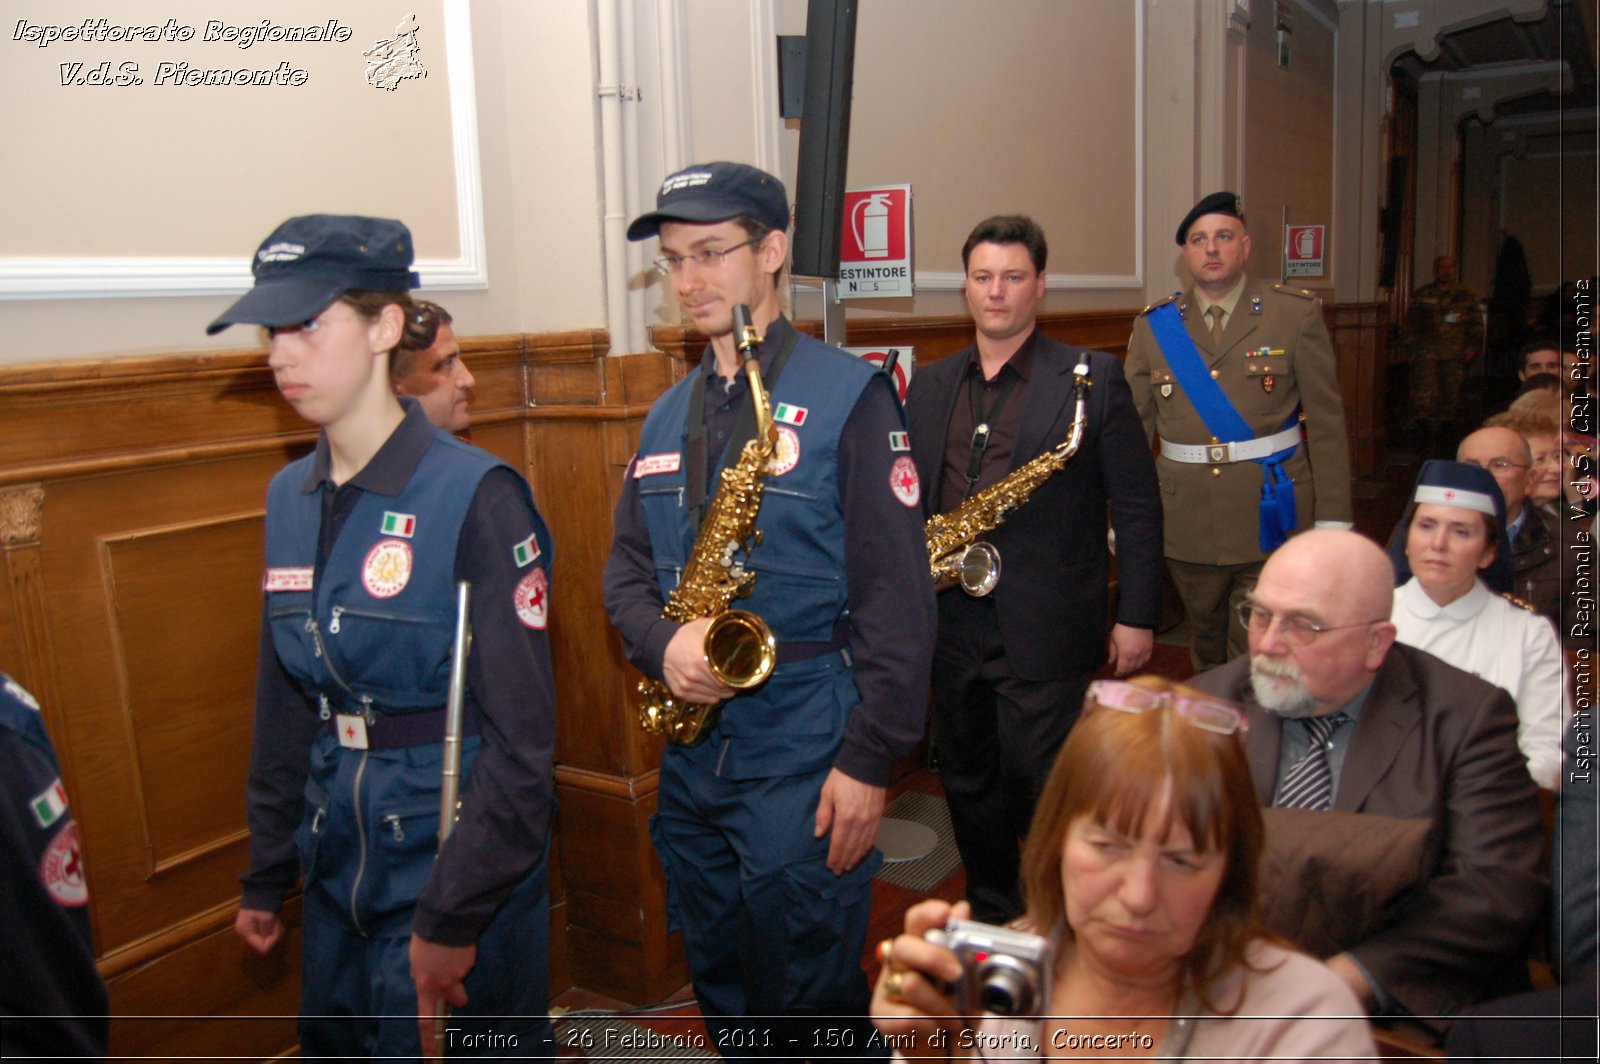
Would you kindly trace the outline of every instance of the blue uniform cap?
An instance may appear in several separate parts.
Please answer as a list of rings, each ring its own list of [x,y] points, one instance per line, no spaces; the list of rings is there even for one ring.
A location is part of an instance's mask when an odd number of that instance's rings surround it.
[[[1424,463],[1416,481],[1412,505],[1388,546],[1388,553],[1396,572],[1396,586],[1403,584],[1413,575],[1405,554],[1406,539],[1416,503],[1432,503],[1463,508],[1492,516],[1498,532],[1495,557],[1488,567],[1478,574],[1487,587],[1498,593],[1510,593],[1515,585],[1511,546],[1507,530],[1506,506],[1500,487],[1489,471],[1470,464],[1444,460],[1430,460]]]
[[[643,240],[658,234],[662,224],[677,221],[702,224],[747,217],[770,230],[787,230],[789,220],[789,207],[783,183],[776,177],[752,166],[730,162],[714,162],[688,167],[666,177],[658,191],[655,210],[635,219],[626,231],[629,241]]]
[[[400,221],[362,216],[317,214],[290,218],[275,229],[258,248],[251,268],[256,285],[206,328],[210,336],[234,324],[246,323],[274,327],[291,325],[310,320],[347,291],[403,292],[419,286],[419,276],[411,270],[414,254],[410,230]]]

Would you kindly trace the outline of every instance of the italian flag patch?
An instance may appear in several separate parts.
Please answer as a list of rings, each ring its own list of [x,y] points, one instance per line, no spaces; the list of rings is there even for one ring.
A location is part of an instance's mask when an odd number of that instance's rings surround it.
[[[908,432],[902,431],[889,432],[889,444],[891,451],[896,452],[910,451]]]
[[[773,416],[776,421],[799,426],[804,424],[808,414],[807,408],[779,402],[773,412]]]
[[[45,791],[32,799],[30,805],[35,819],[41,828],[48,827],[59,819],[68,809],[67,795],[61,782],[58,777],[55,782]]]
[[[530,534],[525,540],[513,546],[514,561],[519,568],[526,566],[540,557],[541,551],[534,534]]]
[[[382,523],[382,534],[405,538],[412,538],[414,534],[416,523],[415,515],[385,511]]]

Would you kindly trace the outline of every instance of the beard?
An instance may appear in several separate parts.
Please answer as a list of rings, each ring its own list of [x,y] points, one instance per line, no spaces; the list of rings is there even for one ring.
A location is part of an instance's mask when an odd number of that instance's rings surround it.
[[[1288,718],[1302,718],[1315,715],[1316,701],[1306,688],[1302,672],[1292,660],[1280,660],[1257,654],[1250,659],[1250,679],[1253,692],[1259,704],[1273,715]]]

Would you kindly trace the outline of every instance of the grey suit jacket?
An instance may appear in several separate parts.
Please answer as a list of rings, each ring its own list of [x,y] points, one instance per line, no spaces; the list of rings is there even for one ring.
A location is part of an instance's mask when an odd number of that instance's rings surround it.
[[[1499,988],[1508,972],[1524,972],[1535,925],[1545,902],[1547,885],[1540,859],[1543,831],[1537,794],[1516,743],[1516,705],[1507,693],[1416,648],[1395,644],[1379,670],[1348,747],[1334,801],[1335,810],[1428,820],[1432,823],[1427,879],[1392,905],[1366,939],[1347,950],[1393,998],[1414,1015],[1446,1017]],[[1260,799],[1270,805],[1278,769],[1281,721],[1257,704],[1250,689],[1248,659],[1243,657],[1194,679],[1197,687],[1244,704],[1251,719],[1245,745]]]

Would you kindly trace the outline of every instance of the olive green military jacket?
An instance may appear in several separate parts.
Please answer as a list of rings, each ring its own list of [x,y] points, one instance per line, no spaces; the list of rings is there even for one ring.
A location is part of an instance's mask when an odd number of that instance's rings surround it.
[[[1217,443],[1175,378],[1146,318],[1153,308],[1176,299],[1189,334],[1219,385],[1258,438],[1279,432],[1298,405],[1307,437],[1284,466],[1294,483],[1299,531],[1318,521],[1348,522],[1352,519],[1348,444],[1335,356],[1322,316],[1321,301],[1308,292],[1248,279],[1218,345],[1213,342],[1191,290],[1146,309],[1135,322],[1124,368],[1147,435],[1179,444]],[[1219,465],[1182,463],[1158,456],[1157,466],[1164,507],[1165,553],[1168,558],[1199,564],[1230,565],[1262,560],[1259,542],[1259,505],[1263,480],[1263,465],[1251,460]]]
[[[1465,351],[1476,354],[1482,340],[1481,311],[1477,297],[1465,287],[1434,282],[1416,290],[1412,297],[1405,333],[1407,354],[1416,359],[1461,360]]]

